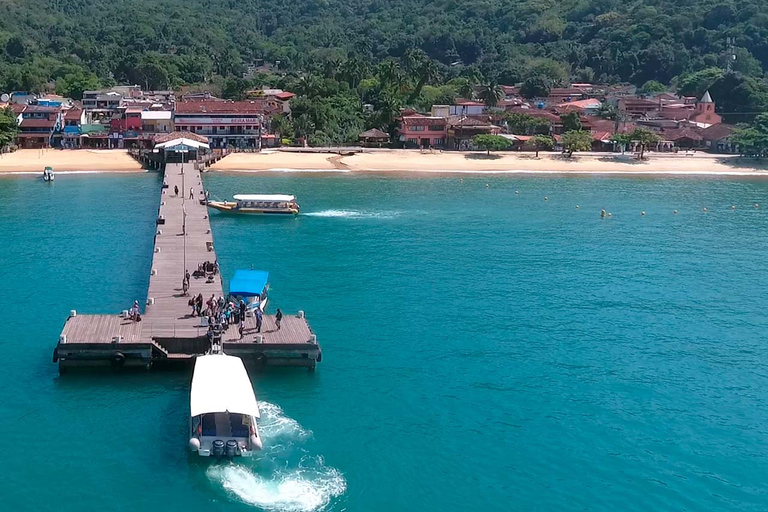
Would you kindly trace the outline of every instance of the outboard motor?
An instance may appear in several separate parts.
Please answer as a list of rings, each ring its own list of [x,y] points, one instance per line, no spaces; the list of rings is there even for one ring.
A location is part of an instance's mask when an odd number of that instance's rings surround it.
[[[226,443],[226,453],[227,457],[232,458],[236,456],[238,454],[239,450],[238,446],[237,441],[233,440],[228,440]]]
[[[213,440],[211,452],[213,456],[218,457],[222,457],[225,452],[225,445],[224,441],[220,440]]]

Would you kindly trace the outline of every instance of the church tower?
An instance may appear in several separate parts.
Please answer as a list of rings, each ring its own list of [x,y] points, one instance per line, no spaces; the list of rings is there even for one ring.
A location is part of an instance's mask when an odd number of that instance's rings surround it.
[[[707,113],[711,114],[715,112],[715,105],[708,90],[704,94],[701,99],[696,105],[696,111],[700,113]]]

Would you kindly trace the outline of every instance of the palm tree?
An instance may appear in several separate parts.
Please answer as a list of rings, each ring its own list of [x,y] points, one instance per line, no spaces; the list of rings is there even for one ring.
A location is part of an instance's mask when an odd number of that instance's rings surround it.
[[[427,59],[422,62],[418,69],[418,73],[419,79],[415,88],[407,100],[409,104],[413,103],[419,96],[424,86],[428,83],[435,80],[439,77],[439,72],[437,67],[433,60],[427,58]]]
[[[377,74],[382,85],[383,86],[388,85],[395,86],[395,88],[399,88],[402,83],[404,77],[401,68],[394,60],[388,59],[379,65]]]
[[[366,66],[362,60],[357,57],[353,57],[342,63],[339,74],[342,79],[348,82],[351,88],[356,88],[364,77],[367,71]]]
[[[478,92],[478,99],[482,101],[485,105],[488,108],[496,106],[500,100],[504,97],[504,92],[500,85],[494,81],[480,86]]]

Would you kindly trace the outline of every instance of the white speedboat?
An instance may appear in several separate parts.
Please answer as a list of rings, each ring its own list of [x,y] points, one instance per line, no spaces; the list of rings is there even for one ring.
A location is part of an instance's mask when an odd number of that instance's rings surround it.
[[[232,458],[238,456],[248,457],[263,447],[256,423],[260,416],[256,396],[244,365],[240,358],[221,354],[200,356],[196,359],[191,388],[190,403],[190,424],[191,436],[189,442],[190,449],[203,456]]]
[[[55,175],[52,167],[48,166],[44,169],[42,177],[43,177],[43,181],[50,182],[54,181],[55,177]]]
[[[284,195],[254,194],[250,195],[242,194],[233,196],[234,201],[208,201],[208,206],[224,212],[251,214],[280,214],[295,215],[299,213],[300,208],[296,201],[295,195]]]

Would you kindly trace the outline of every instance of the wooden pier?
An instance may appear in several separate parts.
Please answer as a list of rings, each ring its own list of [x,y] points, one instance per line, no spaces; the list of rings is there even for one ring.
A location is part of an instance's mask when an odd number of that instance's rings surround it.
[[[191,275],[200,263],[217,261],[201,177],[193,161],[183,164],[166,164],[164,183],[161,193],[146,309],[139,323],[121,314],[105,315],[83,315],[73,311],[66,321],[53,356],[62,372],[71,367],[92,366],[137,367],[149,368],[156,363],[176,363],[190,361],[211,349],[206,319],[191,314],[189,299],[201,293],[205,302],[212,296],[217,298],[223,295],[220,274],[216,274],[211,282],[205,278],[191,278],[188,291],[184,293],[183,284],[186,269]],[[303,314],[294,315],[285,315],[278,330],[273,315],[264,315],[261,333],[256,331],[255,318],[247,317],[242,337],[234,324],[221,335],[223,352],[263,365],[302,366],[313,368],[322,358],[320,347]]]

